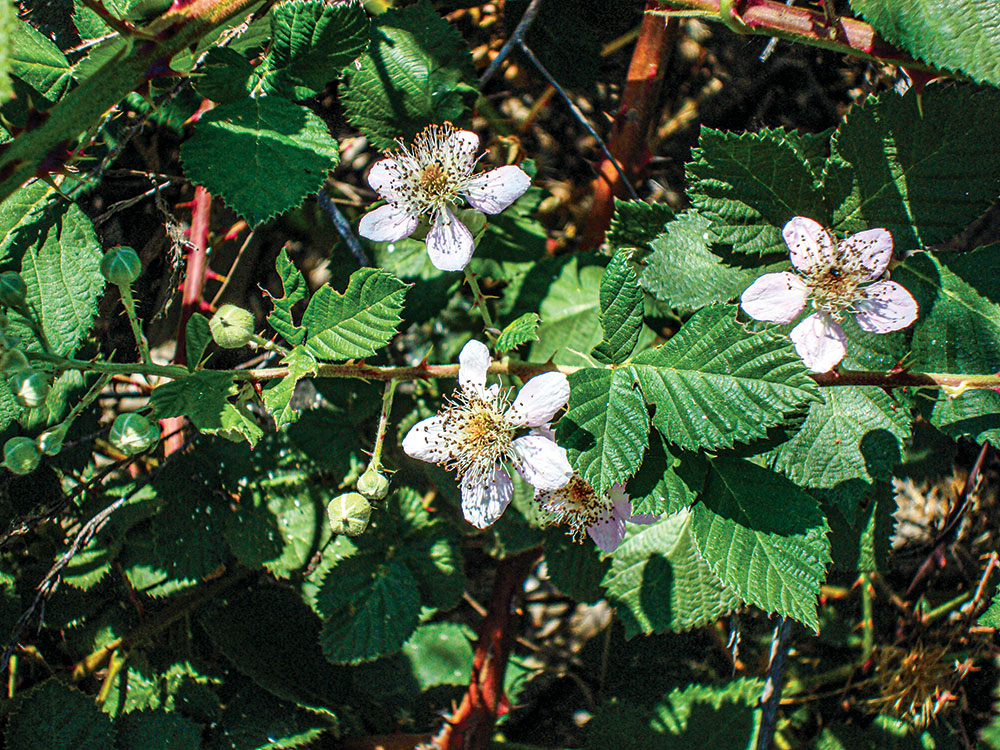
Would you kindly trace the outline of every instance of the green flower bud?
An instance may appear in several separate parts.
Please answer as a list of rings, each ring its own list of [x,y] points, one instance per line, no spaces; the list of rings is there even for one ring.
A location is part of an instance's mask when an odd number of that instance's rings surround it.
[[[9,375],[31,368],[25,355],[22,351],[15,349],[7,349],[0,357],[0,372]]]
[[[133,248],[125,246],[112,247],[103,257],[100,266],[101,273],[108,281],[118,286],[130,285],[138,278],[142,270],[142,265],[139,257]]]
[[[333,532],[350,536],[358,536],[364,532],[368,524],[371,513],[371,505],[367,499],[357,492],[343,494],[333,499],[327,506],[327,511]]]
[[[35,408],[43,405],[50,390],[50,385],[46,376],[30,368],[17,370],[10,378],[10,386],[14,399],[20,405],[27,408]]]
[[[236,349],[247,345],[251,340],[254,334],[254,317],[249,311],[231,304],[226,304],[219,308],[209,321],[210,331],[215,342],[220,346],[227,349]]]
[[[26,437],[15,437],[8,440],[4,446],[4,463],[12,473],[21,475],[30,473],[38,466],[41,455],[34,442]]]
[[[462,209],[456,212],[457,217],[470,231],[474,238],[478,239],[480,234],[486,229],[487,223],[487,219],[485,214],[475,209],[467,208],[469,209]]]
[[[160,435],[159,428],[142,415],[135,413],[119,414],[113,422],[109,437],[110,442],[125,454],[130,455],[135,455],[146,451],[158,442]]]
[[[11,271],[0,273],[0,305],[16,308],[20,307],[24,304],[27,290],[25,283],[22,278],[18,273]]]
[[[371,465],[362,475],[357,482],[356,488],[359,493],[368,500],[374,502],[381,501],[387,496],[389,489],[389,480]]]
[[[62,450],[63,444],[68,428],[67,424],[59,424],[44,431],[36,438],[35,443],[37,448],[43,453],[50,456],[56,455]]]

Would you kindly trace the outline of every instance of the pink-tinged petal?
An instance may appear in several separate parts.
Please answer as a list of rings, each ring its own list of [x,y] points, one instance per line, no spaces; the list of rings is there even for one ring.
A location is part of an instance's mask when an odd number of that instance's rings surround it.
[[[853,308],[857,311],[856,320],[860,329],[873,333],[887,333],[905,328],[914,322],[918,315],[918,303],[908,290],[896,282],[887,280],[875,283],[862,290],[866,298],[855,303]]]
[[[596,522],[587,529],[588,535],[601,550],[608,554],[613,553],[621,543],[625,534],[625,519],[616,513],[612,512],[602,520]]]
[[[514,425],[536,427],[551,421],[557,411],[567,403],[570,393],[570,387],[566,375],[559,372],[547,372],[530,378],[520,390],[507,415]]]
[[[473,482],[468,474],[463,480],[460,487],[463,515],[468,522],[477,528],[482,529],[489,526],[499,519],[508,505],[512,497],[513,485],[511,477],[498,465],[486,478]]]
[[[829,371],[839,363],[846,353],[846,338],[843,330],[829,314],[820,312],[809,316],[794,328],[790,334],[796,351],[810,371],[818,373]]]
[[[479,175],[469,180],[463,192],[472,207],[487,214],[497,214],[504,210],[525,193],[530,185],[530,177],[517,166],[510,165],[497,168]]]
[[[455,449],[453,442],[445,437],[443,430],[444,419],[440,416],[434,416],[419,422],[410,429],[404,439],[402,445],[404,452],[411,457],[431,463],[440,463],[448,459]]]
[[[629,517],[628,522],[640,525],[649,525],[657,522],[660,518],[660,514],[641,513],[643,514],[634,514]]]
[[[789,272],[781,272],[762,275],[742,293],[740,300],[743,310],[754,319],[784,324],[789,323],[795,319],[804,308],[809,293],[808,286],[796,275]]]
[[[368,175],[368,183],[380,196],[391,202],[399,202],[404,195],[400,188],[402,183],[399,177],[399,168],[397,163],[394,159],[388,158],[376,162],[371,168]]]
[[[555,490],[564,486],[572,479],[573,472],[564,449],[545,437],[531,434],[515,439],[511,446],[511,460],[519,474],[532,486],[541,490]]]
[[[893,237],[885,228],[876,228],[857,233],[846,238],[839,245],[838,250],[845,270],[858,278],[861,283],[876,279],[883,274],[888,267],[893,251]]]
[[[555,433],[551,423],[546,423],[541,425],[537,426],[532,429],[530,434],[538,435],[554,441],[555,439]]]
[[[488,348],[481,342],[473,339],[466,343],[459,355],[459,370],[458,377],[461,389],[485,395],[485,386],[488,370],[492,362]]]
[[[807,274],[819,266],[827,265],[836,261],[834,241],[830,234],[817,222],[806,217],[796,216],[785,225],[782,231],[783,238],[790,251],[790,255],[793,266],[800,271]]]
[[[463,171],[471,171],[476,161],[476,155],[479,145],[479,138],[474,132],[463,130],[455,130],[448,138],[445,148],[452,164]]]
[[[471,259],[474,249],[474,241],[471,231],[448,209],[443,209],[436,216],[433,224],[426,237],[426,243],[428,254],[433,265],[441,271],[462,271]]]
[[[642,525],[646,525],[654,523],[659,520],[659,514],[633,514],[630,500],[628,495],[620,484],[614,484],[609,492],[609,496],[613,504],[612,514],[619,517],[625,521]]]
[[[391,204],[386,204],[364,215],[359,224],[359,234],[371,240],[381,242],[393,242],[401,240],[414,232],[418,224],[418,217],[402,210]]]

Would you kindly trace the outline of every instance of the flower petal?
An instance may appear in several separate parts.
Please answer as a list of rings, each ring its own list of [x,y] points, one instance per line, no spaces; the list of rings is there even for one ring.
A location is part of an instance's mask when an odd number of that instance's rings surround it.
[[[502,467],[496,466],[484,481],[467,474],[460,485],[463,515],[468,522],[477,528],[486,528],[499,519],[511,500],[513,488],[513,483],[510,477]]]
[[[849,272],[857,276],[859,282],[863,283],[877,278],[885,272],[891,259],[893,250],[893,238],[889,231],[883,228],[876,228],[860,232],[850,236],[839,243],[838,250],[845,268]]]
[[[529,434],[514,440],[511,446],[511,460],[520,475],[530,484],[539,490],[551,490],[558,489],[566,485],[572,477],[573,471],[569,463],[565,450],[554,442],[542,436]]]
[[[604,518],[590,526],[587,530],[589,536],[602,551],[609,554],[615,551],[621,543],[625,534],[625,519],[613,511]]]
[[[464,172],[470,172],[476,163],[476,155],[479,145],[479,137],[473,132],[465,130],[455,130],[450,135],[445,144],[445,154],[450,164]]]
[[[399,177],[399,166],[395,159],[389,158],[378,161],[372,165],[368,175],[368,183],[380,196],[391,202],[399,202],[404,195],[404,190],[400,189],[402,182]]]
[[[482,342],[473,339],[466,343],[459,355],[459,370],[458,377],[460,386],[464,390],[470,390],[481,395],[485,393],[485,386],[487,375],[492,359],[488,349]]]
[[[808,288],[801,278],[791,272],[781,272],[762,275],[742,293],[740,300],[743,310],[754,319],[784,324],[789,323],[797,317],[804,307],[809,293]]]
[[[420,421],[409,430],[403,441],[402,446],[405,453],[413,458],[431,463],[440,463],[448,459],[455,450],[454,443],[446,435],[443,430],[444,418],[438,415]]]
[[[791,331],[790,336],[797,352],[810,371],[819,373],[829,371],[840,362],[846,353],[846,338],[843,330],[829,314],[820,312],[809,316]]]
[[[435,217],[434,222],[426,237],[426,245],[431,262],[436,268],[446,271],[462,271],[471,259],[474,249],[474,241],[471,231],[445,207]]]
[[[864,299],[855,303],[854,307],[857,312],[856,321],[862,330],[874,333],[885,333],[905,328],[914,322],[918,315],[918,303],[907,289],[896,282],[886,280],[875,283],[863,289]]]
[[[817,222],[806,217],[796,216],[785,225],[782,231],[783,238],[790,251],[790,255],[793,266],[800,271],[808,274],[818,266],[827,265],[836,261],[834,241],[830,234]]]
[[[570,387],[566,375],[560,372],[547,372],[531,377],[520,390],[514,402],[506,414],[514,425],[536,427],[549,422],[557,411],[567,403],[570,393]]]
[[[504,210],[525,193],[530,185],[531,178],[517,166],[510,165],[500,167],[476,176],[469,180],[463,192],[472,207],[487,214],[497,214]]]
[[[368,239],[381,242],[393,242],[403,239],[414,232],[418,224],[418,217],[401,210],[391,203],[380,207],[364,215],[359,224],[359,234]]]
[[[610,488],[609,495],[613,504],[613,508],[612,512],[616,517],[620,517],[625,521],[642,525],[652,524],[659,520],[659,514],[651,514],[647,513],[639,514],[633,514],[630,500],[628,495],[620,484],[615,484]]]

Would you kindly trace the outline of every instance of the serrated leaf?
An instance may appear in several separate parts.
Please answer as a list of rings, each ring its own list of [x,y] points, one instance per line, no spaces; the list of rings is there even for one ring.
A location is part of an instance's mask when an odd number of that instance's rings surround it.
[[[833,228],[849,234],[873,227],[886,227],[892,234],[897,252],[918,249],[949,239],[990,206],[1000,190],[1000,141],[994,135],[1000,131],[1000,91],[955,87],[931,87],[919,98],[914,90],[901,97],[893,92],[870,98],[862,105],[853,107],[834,135],[824,189],[833,211]]]
[[[1000,629],[1000,595],[995,594],[987,610],[979,617],[977,622],[980,626],[996,628]]]
[[[692,505],[704,484],[708,466],[698,454],[686,453],[666,445],[663,436],[654,431],[650,438],[650,448],[643,460],[641,468],[628,482],[627,491],[631,499],[633,514],[674,514]]]
[[[26,22],[17,20],[13,30],[13,46],[10,73],[25,82],[41,95],[50,103],[54,103],[68,90],[72,80],[72,68],[67,59],[56,44]]]
[[[228,47],[216,47],[209,50],[204,61],[192,78],[195,88],[199,94],[217,103],[222,104],[240,100],[248,97],[256,80],[254,67],[248,59],[238,52]]]
[[[402,651],[403,656],[409,661],[412,673],[422,691],[441,685],[464,686],[468,684],[473,655],[471,643],[473,635],[468,627],[451,622],[441,622],[424,625],[418,628],[404,645]]]
[[[675,750],[695,750],[706,747],[749,750],[755,746],[760,717],[757,706],[764,688],[763,682],[757,679],[741,678],[722,685],[690,685],[672,690],[654,709],[653,729],[670,737],[670,749]]]
[[[611,568],[603,581],[610,599],[617,604],[628,637],[641,633],[688,630],[711,622],[739,606],[741,601],[734,591],[727,588],[703,560],[691,536],[691,512],[685,509],[652,525],[628,527],[625,540],[613,555]]]
[[[201,746],[201,727],[189,719],[177,713],[163,710],[141,710],[128,713],[120,717],[116,723],[115,750],[144,750],[155,747],[165,750],[198,750]]]
[[[592,366],[593,362],[586,356],[601,339],[601,330],[599,324],[599,291],[603,270],[602,266],[589,264],[574,255],[560,267],[557,275],[547,289],[538,291],[543,295],[539,310],[542,322],[538,330],[539,340],[532,345],[529,359],[533,361],[545,361],[549,359],[560,365]]]
[[[633,268],[627,251],[619,251],[612,259],[606,268],[602,278],[599,297],[600,311],[600,323],[604,337],[592,353],[597,360],[606,363],[619,364],[630,356],[638,341],[643,322],[643,292],[639,285],[638,276]]]
[[[546,569],[552,583],[563,593],[581,602],[596,602],[604,596],[601,584],[607,573],[610,566],[610,560],[602,555],[598,548],[588,536],[576,541],[562,528],[547,529],[544,541]]]
[[[638,469],[648,441],[649,416],[640,391],[635,386],[631,368],[615,369],[583,369],[569,375],[570,395],[566,413],[557,424],[557,442],[566,449],[570,463],[600,495],[608,491],[614,483],[624,483]]]
[[[70,747],[76,750],[111,750],[113,743],[112,727],[108,717],[100,712],[91,698],[77,690],[67,687],[55,679],[50,679],[21,695],[14,706],[5,734],[5,747],[11,750],[65,750]]]
[[[291,402],[297,382],[304,376],[317,373],[317,364],[315,358],[305,347],[298,346],[282,358],[282,364],[288,368],[288,375],[270,384],[263,392],[263,403],[275,421],[276,428],[280,429],[294,421],[300,416],[300,409],[293,407]]]
[[[400,316],[407,285],[382,269],[362,268],[352,273],[347,290],[342,295],[328,286],[320,287],[313,296],[303,316],[302,323],[307,332],[305,348],[318,359],[340,360],[370,356],[390,340],[401,320]]]
[[[293,703],[285,702],[248,684],[247,688],[240,690],[232,700],[226,702],[220,716],[213,726],[213,732],[205,746],[205,750],[283,750],[305,746],[312,743],[324,733],[335,728],[330,716],[303,709]]]
[[[13,91],[10,75],[12,67],[14,52],[14,43],[13,39],[16,26],[19,22],[13,4],[10,0],[0,0],[0,103],[4,102],[12,95]]]
[[[950,0],[945,6],[929,0],[911,0],[907,2],[895,2],[891,0],[851,0],[851,8],[862,16],[887,40],[939,68],[961,71],[976,81],[1000,85],[1000,7],[991,0]]]
[[[827,225],[828,217],[815,176],[804,154],[796,148],[793,140],[781,129],[763,129],[755,132],[735,134],[704,128],[686,170],[690,185],[688,193],[696,210],[711,221],[713,231],[720,241],[731,244],[736,252],[757,254],[788,253],[779,230],[795,215],[807,216]]]
[[[637,354],[629,367],[641,387],[647,402],[655,406],[652,422],[670,443],[689,450],[715,449],[764,437],[768,428],[778,425],[813,401],[818,399],[818,387],[809,376],[787,337],[769,330],[749,334],[736,320],[734,308],[718,305],[698,311],[664,346]]]
[[[393,8],[377,17],[373,23],[370,47],[361,58],[361,69],[347,72],[348,88],[342,99],[349,121],[366,135],[374,147],[383,150],[391,148],[397,137],[408,142],[427,125],[462,119],[466,111],[466,99],[474,90],[474,71],[469,50],[459,34],[425,2],[399,9]]]
[[[280,97],[271,96],[243,100],[220,105],[202,115],[195,127],[193,135],[180,148],[186,175],[194,182],[221,198],[253,227],[280,213],[300,205],[305,198],[320,189],[328,173],[339,161],[337,145],[322,120],[308,109]]]
[[[646,249],[653,240],[664,232],[667,226],[674,218],[674,211],[666,204],[632,200],[622,200],[615,198],[614,212],[606,240],[613,249],[630,248]]]
[[[306,333],[305,329],[293,322],[292,309],[295,305],[306,298],[308,294],[308,287],[305,278],[292,261],[288,258],[287,251],[283,248],[276,258],[276,269],[282,282],[283,293],[281,297],[271,297],[274,308],[267,318],[268,324],[291,344],[295,345],[301,344],[305,337]]]
[[[367,15],[360,5],[350,4],[332,5],[322,0],[290,0],[277,4],[270,12],[272,35],[271,47],[262,63],[261,86],[266,93],[275,93],[294,99],[303,99],[317,94],[349,64],[364,52],[369,43],[369,24]]]
[[[187,416],[199,429],[210,431],[224,429],[223,418],[228,402],[228,398],[235,390],[232,375],[225,372],[205,370],[200,370],[182,378],[162,384],[153,390],[150,396],[150,404],[157,419],[176,416]]]
[[[742,459],[718,457],[710,460],[710,469],[700,502],[693,507],[691,529],[699,550],[714,573],[745,600],[766,610],[796,619],[818,631],[817,600],[831,555],[827,535],[829,527],[817,501],[780,475]]]
[[[185,347],[187,367],[192,371],[199,368],[204,353],[212,339],[208,319],[200,313],[194,312],[189,319],[185,331]]]
[[[497,341],[496,350],[499,355],[530,341],[538,340],[537,332],[541,319],[537,313],[525,313],[504,327]]]
[[[173,580],[197,580],[210,576],[225,562],[226,548],[220,541],[223,537],[225,507],[215,499],[216,487],[205,477],[193,476],[173,480],[158,493],[165,501],[164,507],[153,520],[153,535],[157,554],[164,563],[167,575]]]

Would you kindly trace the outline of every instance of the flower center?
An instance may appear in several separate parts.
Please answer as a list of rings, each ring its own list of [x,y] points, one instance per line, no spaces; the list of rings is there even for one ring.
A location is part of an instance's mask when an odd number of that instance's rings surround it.
[[[426,191],[430,193],[439,193],[446,189],[448,184],[448,176],[440,162],[435,162],[424,167],[421,172],[419,179],[420,186]]]
[[[433,213],[458,200],[461,192],[472,174],[475,162],[460,150],[460,144],[452,140],[455,130],[449,125],[428,127],[417,136],[409,148],[401,144],[397,151],[391,154],[400,183],[398,204],[412,214]]]
[[[567,523],[570,527],[570,535],[577,541],[582,541],[588,528],[608,518],[613,509],[613,503],[609,496],[599,496],[593,488],[578,474],[574,473],[568,484],[561,489],[537,494],[542,508],[553,515],[552,523]]]
[[[835,318],[839,318],[844,311],[848,309],[862,296],[859,292],[860,275],[838,265],[832,265],[816,269],[806,276],[805,281],[810,290],[810,297],[813,305],[816,309],[830,314]]]
[[[487,481],[490,473],[508,457],[516,428],[506,416],[509,404],[505,394],[500,392],[488,396],[463,390],[458,392],[447,402],[441,414],[443,418],[442,428],[456,449],[442,465],[447,469],[456,469],[460,480],[471,473],[476,481]]]

